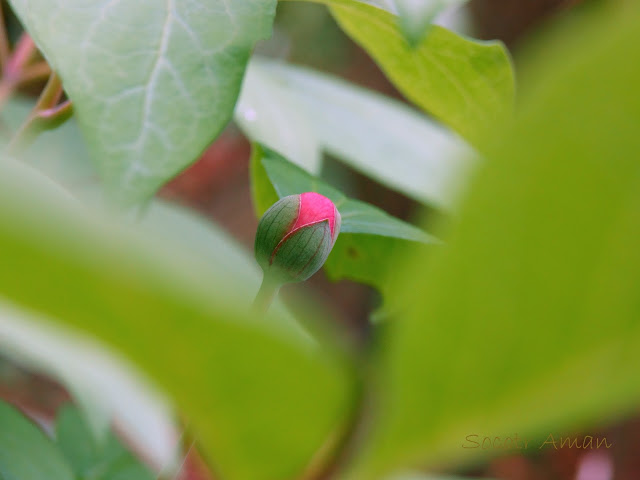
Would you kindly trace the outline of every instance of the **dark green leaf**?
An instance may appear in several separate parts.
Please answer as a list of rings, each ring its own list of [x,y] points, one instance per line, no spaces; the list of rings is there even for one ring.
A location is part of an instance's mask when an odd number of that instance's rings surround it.
[[[367,234],[424,242],[430,242],[434,241],[430,236],[413,226],[389,215],[382,210],[364,202],[347,198],[344,194],[290,162],[279,154],[263,146],[256,146],[254,150],[253,173],[254,189],[259,188],[261,192],[269,192],[261,177],[259,167],[262,167],[279,198],[290,195],[313,191],[324,195],[333,201],[341,214],[341,232]],[[269,201],[273,198],[265,193],[264,198],[253,197],[255,201],[260,204],[260,210],[266,210],[270,205],[262,204],[265,200]]]
[[[103,474],[100,480],[157,480],[157,476],[152,473],[152,472],[133,457],[128,457],[127,459]]]
[[[345,233],[356,233],[376,235],[402,239],[427,243],[431,243],[436,240],[419,229],[409,224],[387,214],[382,210],[367,203],[361,201],[350,199],[345,199],[338,208],[341,214],[342,222],[342,226],[341,231]]]
[[[67,405],[61,408],[58,413],[56,425],[56,443],[77,476],[82,476],[98,462],[100,457],[97,443],[89,427],[77,409]]]
[[[69,405],[66,405],[59,410],[56,426],[56,441],[61,451],[73,469],[77,478],[107,480],[153,480],[157,477],[146,466],[124,447],[116,436],[108,431],[104,438],[96,439],[79,410]]]

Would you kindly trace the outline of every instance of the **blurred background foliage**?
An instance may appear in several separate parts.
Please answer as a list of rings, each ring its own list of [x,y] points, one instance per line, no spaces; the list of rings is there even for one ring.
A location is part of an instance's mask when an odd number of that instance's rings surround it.
[[[347,470],[352,478],[374,478],[379,472],[410,464],[461,476],[513,479],[636,479],[640,473],[637,452],[640,430],[637,412],[638,293],[639,183],[637,132],[640,108],[631,87],[640,81],[636,8],[626,1],[473,1],[465,9],[439,19],[450,28],[481,38],[502,40],[508,45],[518,68],[519,110],[517,125],[504,127],[483,146],[488,165],[472,175],[471,189],[450,201],[454,214],[433,204],[426,206],[406,187],[404,195],[370,173],[340,159],[341,150],[324,154],[318,176],[350,197],[366,201],[403,220],[416,221],[446,240],[447,249],[426,249],[393,271],[390,311],[404,322],[372,326],[370,314],[385,320],[380,293],[369,286],[379,270],[335,282],[346,262],[330,258],[327,269],[305,284],[287,287],[273,318],[278,328],[242,324],[253,320],[221,307],[232,297],[240,305],[250,301],[236,292],[257,289],[259,278],[246,254],[252,247],[256,224],[250,184],[250,144],[239,125],[230,124],[197,162],[161,189],[141,224],[147,234],[164,239],[150,249],[145,236],[131,242],[121,225],[95,226],[89,214],[68,214],[54,185],[33,184],[29,191],[41,192],[14,211],[11,201],[25,197],[25,186],[8,179],[31,177],[19,167],[3,183],[3,222],[16,216],[27,229],[20,233],[4,222],[2,288],[16,302],[91,332],[124,351],[183,409],[212,469],[204,467],[190,439],[182,439],[182,453],[173,468],[183,478],[288,478],[329,458],[340,440],[331,437],[310,467],[305,463],[329,432],[341,432],[354,416],[349,407],[360,396],[360,380],[348,367],[350,355],[334,348],[322,360],[305,352],[334,341],[312,318],[303,330],[291,316],[308,316],[309,302],[337,325],[337,335],[373,351],[371,406],[358,421],[371,440]],[[364,50],[343,33],[325,6],[302,2],[280,2],[272,37],[257,46],[257,54],[320,70],[404,102],[402,97]],[[60,406],[71,399],[86,406],[96,424],[96,398],[82,398],[83,391],[59,373],[73,363],[95,364],[95,346],[42,374],[42,358],[33,358],[46,345],[58,359],[63,350],[81,351],[63,342],[56,353],[54,333],[38,341],[39,327],[26,335],[10,328],[16,313],[8,305],[3,324],[0,394],[49,429]],[[111,396],[129,398],[125,406],[103,398],[117,416],[120,434],[156,471],[167,467],[168,452],[180,441],[164,397],[138,379],[130,380],[127,366],[110,375]],[[27,162],[96,202],[97,174],[86,162],[86,149],[74,120],[43,136],[24,154]],[[609,451],[537,450],[478,459],[459,448],[467,433],[525,433],[539,443],[549,434],[606,436],[617,446]],[[1,109],[3,136],[6,141],[27,114],[43,81],[34,80]],[[149,404],[157,406],[143,433],[127,430],[126,406],[139,413]],[[21,31],[7,5],[3,4],[13,42]],[[465,145],[441,145],[450,157],[469,155]],[[49,220],[27,213],[38,209],[38,197],[49,206]],[[94,431],[108,431],[111,416],[102,411]],[[144,450],[153,436],[165,438],[163,445]],[[178,271],[179,290],[163,284]],[[181,322],[155,322],[172,311]],[[46,249],[26,234],[35,232],[47,241]],[[64,291],[81,292],[82,301],[65,297]],[[73,374],[82,384],[92,373]],[[370,258],[387,254],[385,243]],[[207,272],[207,264],[218,264],[219,271]],[[291,457],[285,461],[277,457],[286,449]],[[352,251],[345,235],[343,253]],[[105,256],[97,263],[92,259],[97,251]],[[238,344],[246,353],[238,363]],[[70,269],[78,272],[68,285]]]

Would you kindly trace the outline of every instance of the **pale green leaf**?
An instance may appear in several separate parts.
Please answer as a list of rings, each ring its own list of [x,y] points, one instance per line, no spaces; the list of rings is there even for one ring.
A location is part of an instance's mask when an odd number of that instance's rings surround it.
[[[346,478],[370,480],[403,465],[420,463],[426,465],[473,461],[485,451],[461,449],[467,435],[507,436],[515,433],[536,443],[529,451],[537,451],[548,435],[591,434],[604,422],[637,410],[640,388],[637,369],[640,346],[640,140],[640,97],[632,94],[640,82],[640,8],[620,6],[615,15],[606,15],[608,4],[594,10],[594,18],[574,29],[564,24],[563,33],[538,52],[537,73],[517,121],[487,153],[487,162],[477,175],[462,206],[458,220],[445,237],[447,245],[437,253],[410,257],[401,271],[390,300],[406,317],[392,325],[380,361],[376,387],[377,419],[371,427],[368,446]]]
[[[5,480],[73,480],[74,476],[71,469],[54,445],[36,425],[26,418],[15,408],[6,403],[0,401],[0,479]]]
[[[282,153],[293,162],[315,174],[320,173],[322,157],[321,145],[312,120],[286,85],[279,78],[265,74],[260,67],[261,61],[254,58],[249,62],[240,96],[237,103],[234,118],[247,137]]]
[[[2,265],[0,272],[0,295],[13,303],[96,336],[124,353],[176,399],[205,455],[222,478],[272,479],[298,477],[335,430],[341,427],[352,407],[351,377],[341,358],[329,348],[310,352],[289,336],[280,334],[268,318],[248,318],[248,305],[226,285],[227,272],[190,256],[189,252],[167,248],[148,235],[137,236],[110,222],[104,222],[95,212],[90,215],[55,187],[21,165],[7,160],[0,162],[0,246]]]
[[[323,149],[369,177],[418,201],[445,207],[450,206],[459,179],[468,167],[466,159],[471,151],[462,140],[415,110],[398,101],[319,72],[262,58],[254,57],[250,62],[236,118],[244,126],[250,137],[255,138],[247,124],[254,123],[254,128],[265,132],[264,136],[273,139],[294,137],[296,141],[317,149]],[[272,140],[264,143],[312,173],[317,174],[316,167],[309,167],[305,154],[296,152],[296,143],[281,147]],[[249,113],[252,121],[241,119]],[[261,101],[253,101],[253,97],[260,97]],[[271,109],[276,109],[277,113],[271,115]]]
[[[165,182],[196,159],[227,123],[232,114],[247,60],[254,42],[269,35],[275,9],[275,0],[228,1],[224,0],[71,0],[53,3],[49,0],[10,0],[13,8],[52,66],[62,77],[65,89],[71,99],[92,158],[111,193],[121,202],[132,203],[147,199]]]

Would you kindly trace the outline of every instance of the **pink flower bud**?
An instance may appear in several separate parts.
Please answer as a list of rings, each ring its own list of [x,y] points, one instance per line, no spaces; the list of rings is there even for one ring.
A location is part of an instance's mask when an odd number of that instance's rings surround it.
[[[279,283],[297,282],[305,280],[321,268],[335,243],[340,229],[340,214],[331,200],[315,192],[308,192],[301,194],[284,197],[277,202],[264,214],[259,223],[255,243],[255,256],[265,274]]]

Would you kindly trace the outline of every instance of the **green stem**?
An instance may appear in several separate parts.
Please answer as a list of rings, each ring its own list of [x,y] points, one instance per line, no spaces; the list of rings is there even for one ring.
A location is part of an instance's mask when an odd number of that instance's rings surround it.
[[[57,104],[63,93],[61,79],[53,72],[50,76],[48,81],[32,111],[24,123],[15,134],[8,147],[9,153],[14,154],[18,153],[28,147],[35,139],[38,135],[44,131],[56,128],[70,118],[73,113],[73,104],[68,100],[58,105]]]
[[[265,274],[262,283],[254,301],[252,308],[254,312],[262,314],[266,313],[278,292],[280,288],[281,284]]]
[[[45,110],[54,107],[60,99],[63,93],[62,82],[59,76],[54,72],[52,72],[44,88],[41,93],[39,98],[34,108],[35,111]]]

